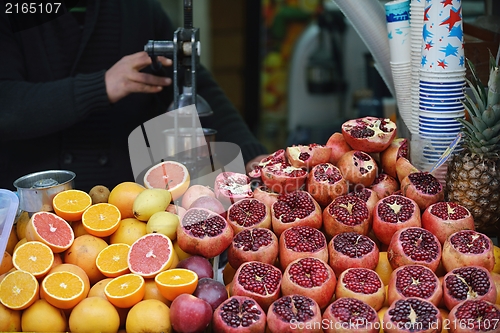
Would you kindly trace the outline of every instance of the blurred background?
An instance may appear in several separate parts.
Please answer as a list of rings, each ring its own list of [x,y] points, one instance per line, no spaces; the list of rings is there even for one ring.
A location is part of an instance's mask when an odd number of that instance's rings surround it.
[[[338,131],[343,120],[360,116],[371,115],[396,118],[396,103],[374,66],[371,54],[351,24],[331,0],[193,0],[193,16],[194,26],[200,28],[202,49],[201,63],[212,71],[215,78],[260,140],[272,152],[287,145],[312,142],[324,143],[334,131]],[[473,61],[483,77],[483,82],[487,82],[488,58],[488,48],[496,55],[500,38],[500,0],[462,0],[466,56]],[[183,0],[159,0],[173,19],[176,26],[183,26]]]

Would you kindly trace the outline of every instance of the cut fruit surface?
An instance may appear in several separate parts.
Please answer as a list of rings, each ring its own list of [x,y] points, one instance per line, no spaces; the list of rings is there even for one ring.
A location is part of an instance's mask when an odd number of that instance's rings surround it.
[[[131,307],[143,299],[145,292],[145,281],[143,277],[137,274],[129,273],[115,278],[107,284],[104,290],[105,295],[112,304],[119,308],[127,308]]]
[[[0,283],[0,302],[6,307],[13,310],[22,310],[27,308],[39,298],[39,284],[34,275],[28,272],[20,270],[16,270],[7,274]]]
[[[171,267],[174,258],[173,251],[173,245],[170,239],[166,235],[153,233],[154,234],[147,234],[136,240],[131,246],[127,259],[129,268],[131,272],[142,276],[146,278],[154,277],[159,273]]]
[[[32,216],[26,227],[26,239],[29,241],[39,241],[49,246],[54,253],[60,253],[68,249],[72,244],[75,238],[73,229],[62,217],[50,212],[35,212]]]
[[[14,267],[19,270],[23,270],[32,273],[37,278],[44,276],[49,271],[53,264],[54,260],[54,254],[49,246],[41,242],[35,241],[29,241],[19,246],[14,253],[12,258]]]
[[[188,269],[180,268],[176,268],[167,270],[160,273],[155,277],[155,281],[160,292],[166,299],[172,301],[178,296],[183,293],[192,294],[195,290],[197,286],[198,282],[198,275],[193,271]]]
[[[96,264],[101,273],[107,277],[116,277],[130,272],[128,265],[127,259],[130,248],[130,245],[122,243],[116,244],[110,244],[99,253],[96,259]]]
[[[119,209],[115,205],[107,203],[99,203],[91,206],[83,213],[82,218],[82,223],[84,228],[89,234],[100,237],[105,237],[109,236],[115,232],[118,228],[121,220],[121,214]]]
[[[62,271],[58,272],[53,272],[48,274],[42,281],[40,294],[47,302],[60,309],[70,309],[77,305],[82,300],[86,297],[85,290],[85,285],[83,279],[77,274],[67,271]]]
[[[144,186],[147,188],[160,188],[169,190],[172,195],[172,200],[176,200],[181,197],[188,188],[190,183],[190,177],[188,169],[181,163],[173,161],[166,161],[159,163],[149,169],[144,176]]]
[[[54,196],[53,201],[53,208],[55,213],[67,221],[71,222],[80,220],[85,210],[92,205],[92,199],[89,194],[83,191],[74,189],[60,192]]]

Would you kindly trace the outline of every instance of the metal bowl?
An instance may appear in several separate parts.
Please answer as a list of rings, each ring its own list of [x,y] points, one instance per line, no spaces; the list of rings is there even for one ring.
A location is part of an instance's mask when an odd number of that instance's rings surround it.
[[[20,200],[19,207],[23,210],[32,213],[40,211],[53,211],[52,200],[57,193],[74,188],[74,179],[76,176],[75,172],[64,170],[49,170],[26,175],[18,179],[14,183]]]

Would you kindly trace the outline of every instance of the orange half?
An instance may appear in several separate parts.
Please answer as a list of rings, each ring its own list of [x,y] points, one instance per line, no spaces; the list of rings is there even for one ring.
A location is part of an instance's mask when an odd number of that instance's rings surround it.
[[[13,310],[22,310],[27,308],[39,298],[39,285],[38,281],[34,275],[28,272],[20,270],[16,270],[7,274],[0,282],[0,302],[6,307]]]
[[[158,289],[163,296],[168,300],[172,301],[178,296],[183,293],[192,294],[195,290],[197,286],[198,282],[198,275],[193,271],[188,269],[180,268],[173,268],[160,273],[155,277],[155,281]]]
[[[13,264],[16,269],[26,271],[32,273],[37,278],[44,276],[51,268],[54,262],[54,254],[48,245],[37,241],[29,241],[19,246],[15,251],[13,255]]]
[[[96,265],[103,275],[107,277],[116,277],[130,272],[127,259],[129,250],[130,250],[130,245],[123,243],[119,243],[115,244],[110,244],[99,253],[96,259]]]
[[[82,224],[85,230],[90,234],[99,237],[105,237],[109,236],[115,232],[118,228],[121,220],[121,214],[119,209],[115,205],[107,203],[100,203],[92,205],[86,209],[82,216]]]
[[[77,274],[67,271],[51,272],[43,279],[40,293],[42,298],[44,298],[47,302],[56,307],[62,309],[70,309],[77,305],[80,301],[86,297],[85,288],[85,284],[82,278]]]
[[[145,294],[145,279],[138,274],[130,273],[115,278],[106,285],[104,289],[104,293],[108,300],[114,305],[119,308],[127,308],[131,307],[143,299]]]
[[[53,201],[53,208],[55,213],[67,221],[72,222],[81,220],[81,218],[86,209],[91,206],[92,200],[89,194],[85,192],[80,190],[75,190],[73,189],[60,192],[54,196]]]

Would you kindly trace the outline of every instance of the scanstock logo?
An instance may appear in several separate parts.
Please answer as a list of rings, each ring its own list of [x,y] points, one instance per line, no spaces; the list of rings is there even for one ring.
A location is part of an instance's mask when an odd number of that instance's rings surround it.
[[[145,174],[149,168],[163,161],[175,161],[183,164],[188,168],[190,175],[190,184],[198,184],[213,187],[216,176],[222,172],[235,172],[245,174],[245,165],[239,146],[233,143],[215,141],[216,134],[214,130],[202,128],[195,105],[190,105],[182,108],[164,113],[140,125],[131,132],[128,139],[129,152],[131,165],[136,182],[142,183]]]

